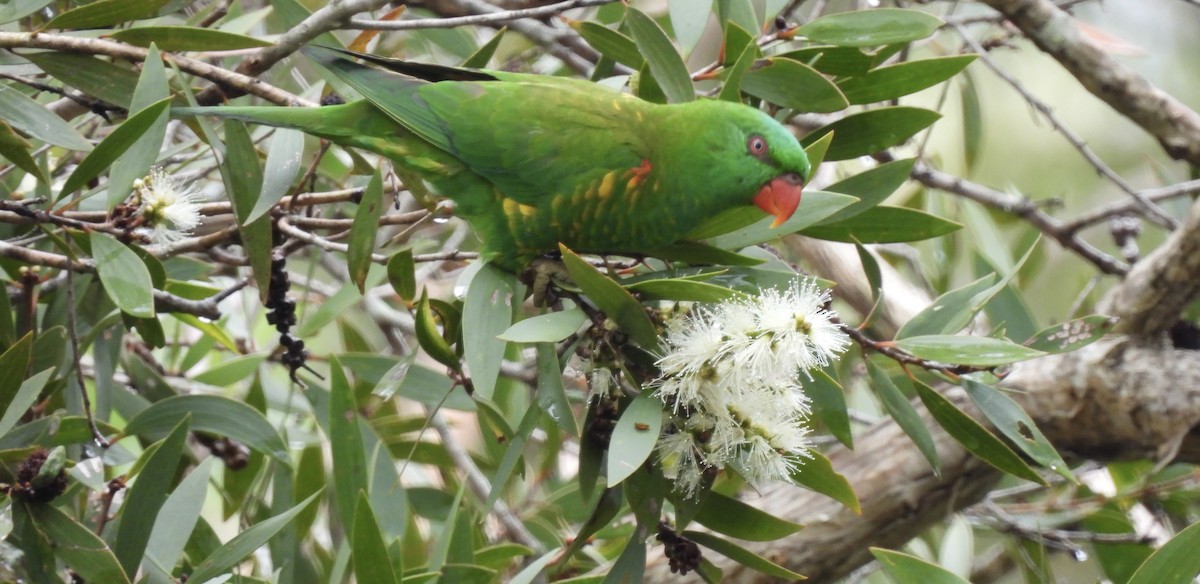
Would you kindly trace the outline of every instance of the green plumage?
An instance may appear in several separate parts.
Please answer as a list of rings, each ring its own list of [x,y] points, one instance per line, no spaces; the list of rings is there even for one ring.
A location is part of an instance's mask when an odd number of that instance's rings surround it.
[[[636,254],[675,243],[704,220],[729,208],[754,204],[756,195],[773,179],[785,176],[792,182],[808,174],[808,160],[794,137],[766,114],[741,104],[706,100],[674,105],[656,105],[588,81],[515,73],[454,69],[359,55],[379,67],[358,64],[329,49],[307,49],[308,54],[365,97],[363,101],[319,108],[235,107],[175,108],[175,115],[215,115],[275,126],[289,127],[389,157],[407,183],[419,180],[456,203],[456,213],[468,219],[482,241],[482,254],[500,266],[515,270],[539,255],[556,250],[559,242],[579,252]],[[761,137],[766,152],[751,152],[747,142]]]

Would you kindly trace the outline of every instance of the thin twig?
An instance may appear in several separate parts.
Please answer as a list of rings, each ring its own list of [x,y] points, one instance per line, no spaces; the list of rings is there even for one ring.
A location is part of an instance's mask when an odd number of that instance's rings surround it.
[[[66,291],[68,305],[67,316],[69,338],[72,350],[73,365],[82,400],[82,405],[86,422],[96,444],[102,449],[108,448],[109,443],[99,430],[92,413],[91,403],[82,371],[82,357],[79,346],[74,289],[73,271],[67,270],[66,275],[67,280]]]
[[[1097,171],[1129,196],[1135,201],[1148,218],[1170,230],[1177,228],[1179,222],[1143,196],[1099,158],[1083,141],[1081,137],[1059,120],[1049,105],[1039,99],[1027,90],[1020,82],[1010,75],[991,59],[989,54],[966,30],[962,25],[951,23],[951,25],[991,71],[1015,90],[1049,122]]]
[[[435,18],[385,21],[381,20],[351,20],[346,24],[346,28],[365,30],[386,30],[390,31],[441,28],[451,28],[472,25],[495,25],[525,18],[538,18],[557,14],[571,9],[598,6],[611,3],[618,0],[568,0],[538,7],[493,12],[446,18]]]

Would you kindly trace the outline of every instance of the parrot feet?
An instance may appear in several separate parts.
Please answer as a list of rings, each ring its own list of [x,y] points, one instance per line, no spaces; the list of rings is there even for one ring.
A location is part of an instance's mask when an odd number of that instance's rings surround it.
[[[552,285],[555,278],[565,278],[570,277],[565,266],[557,255],[553,257],[545,256],[534,259],[521,275],[521,279],[529,286],[532,293],[534,306],[547,306],[557,309],[561,308],[561,300]]]

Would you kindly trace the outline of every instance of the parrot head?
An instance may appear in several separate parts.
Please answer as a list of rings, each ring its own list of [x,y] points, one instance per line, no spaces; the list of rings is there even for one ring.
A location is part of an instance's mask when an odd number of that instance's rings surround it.
[[[706,199],[701,205],[715,212],[736,204],[753,204],[774,218],[771,227],[777,227],[789,219],[799,206],[802,188],[810,170],[810,164],[804,150],[795,137],[781,124],[762,111],[739,103],[713,100],[700,100],[669,107],[678,108],[676,123],[689,126],[691,138],[675,142],[676,156],[689,159],[697,171],[681,179],[692,184],[683,187],[695,197]]]

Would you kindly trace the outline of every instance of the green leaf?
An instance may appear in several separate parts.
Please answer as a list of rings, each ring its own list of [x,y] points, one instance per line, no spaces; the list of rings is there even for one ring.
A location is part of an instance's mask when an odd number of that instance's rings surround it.
[[[902,159],[888,162],[842,180],[830,186],[826,190],[837,193],[841,193],[857,197],[859,201],[824,220],[827,225],[850,218],[878,205],[897,190],[908,178],[916,159]]]
[[[859,499],[845,476],[835,471],[830,460],[819,452],[809,451],[802,460],[804,465],[791,474],[791,480],[797,484],[815,492],[823,494],[839,502],[856,513],[861,515],[862,511]]]
[[[529,343],[552,343],[565,339],[578,330],[587,320],[586,314],[578,308],[573,308],[565,310],[538,315],[515,323],[497,337],[507,341]]]
[[[607,487],[612,487],[622,482],[636,471],[652,454],[661,430],[663,413],[661,400],[651,391],[643,391],[629,405],[621,415],[613,431],[609,446],[607,468]]]
[[[332,455],[334,499],[338,513],[343,525],[348,527],[354,524],[356,500],[360,492],[367,489],[369,481],[365,450],[359,428],[358,409],[353,390],[337,357],[330,356],[330,373],[329,414],[327,430]]]
[[[1023,344],[1032,349],[1042,351],[1048,354],[1054,354],[1070,352],[1097,341],[1111,330],[1116,323],[1114,318],[1102,315],[1091,315],[1046,328],[1027,340]]]
[[[937,112],[908,106],[896,106],[874,109],[849,115],[810,133],[800,142],[806,146],[828,132],[835,132],[835,136],[825,159],[833,161],[850,159],[872,154],[901,143],[932,124],[941,117]]]
[[[134,181],[147,175],[163,146],[170,112],[162,111],[154,122],[134,143],[130,148],[115,161],[109,173],[107,205],[111,208],[123,201],[131,192]],[[169,97],[170,93],[162,60],[157,47],[151,46],[147,54],[131,104],[131,111],[139,111]]]
[[[921,211],[907,208],[880,205],[868,209],[848,219],[834,223],[812,226],[801,231],[803,235],[825,240],[852,243],[892,243],[917,241],[935,238],[959,230],[963,225]]]
[[[926,335],[940,335],[955,332],[962,329],[975,314],[972,310],[972,300],[992,287],[996,280],[995,274],[990,274],[975,281],[941,295],[932,303],[904,324],[896,334],[896,339]]]
[[[166,572],[176,565],[183,553],[185,546],[197,523],[206,497],[209,477],[212,469],[218,459],[214,457],[208,457],[188,473],[166,500],[160,509],[153,528],[142,563],[143,571],[150,571],[152,566],[159,567]]]
[[[918,395],[929,411],[942,428],[971,453],[1003,472],[1043,485],[1049,485],[1025,461],[994,435],[971,417],[954,405],[950,400],[922,382],[914,380],[913,384]]]
[[[855,203],[856,199],[847,195],[818,191],[808,191],[803,194],[803,199],[797,212],[790,218],[777,228],[770,228],[772,218],[766,217],[755,207],[746,210],[760,218],[755,223],[732,232],[714,237],[708,240],[709,245],[727,249],[740,249],[773,240],[788,234],[804,230],[820,229],[815,225],[826,218]]]
[[[50,541],[54,542],[54,553],[68,566],[87,582],[94,584],[129,584],[129,580],[115,556],[100,537],[53,505],[22,503],[38,528]]]
[[[416,298],[416,286],[415,265],[412,249],[405,249],[390,256],[387,265],[387,277],[390,284],[399,297],[406,302],[410,302]]]
[[[986,367],[1004,365],[1042,356],[1046,353],[1018,345],[1007,340],[987,337],[944,335],[924,335],[910,337],[896,341],[895,346],[919,358],[943,363]]]
[[[300,170],[304,144],[304,134],[296,129],[276,128],[266,144],[267,156],[264,169],[261,191],[253,208],[247,216],[247,222],[252,222],[269,211],[288,193]]]
[[[494,55],[500,44],[507,30],[507,26],[499,29],[487,42],[473,53],[459,65],[460,67],[467,68],[485,68]]]
[[[885,408],[897,423],[913,441],[934,470],[935,475],[940,475],[940,462],[934,441],[918,412],[895,384],[884,369],[872,360],[867,359],[871,386]]]
[[[695,91],[686,66],[667,35],[657,23],[643,12],[630,7],[626,12],[626,22],[634,40],[648,64],[651,72],[670,102],[675,103],[685,103],[695,99]]]
[[[562,548],[556,548],[548,551],[537,559],[532,561],[527,564],[516,574],[512,578],[508,580],[508,584],[532,584],[545,568],[558,557]]]
[[[267,455],[286,465],[291,465],[284,441],[275,428],[259,411],[240,401],[217,395],[183,395],[164,399],[139,412],[124,428],[125,434],[157,439],[173,428],[186,416],[191,416],[191,429],[195,432],[209,432],[238,441],[250,448]]]
[[[11,22],[22,18],[40,10],[54,0],[10,0],[0,6],[0,24]]]
[[[751,95],[777,105],[793,109],[798,112],[808,112],[825,113],[839,111],[846,108],[848,103],[836,85],[814,69],[797,61],[781,58],[766,58],[754,62],[744,74],[741,81],[741,90]]]
[[[484,264],[471,279],[464,302],[463,317],[470,329],[462,340],[465,359],[470,370],[476,396],[490,400],[495,390],[500,368],[507,345],[506,341],[496,338],[512,325],[515,284],[513,275],[489,264]]]
[[[133,91],[139,81],[139,74],[131,69],[98,58],[69,53],[47,51],[39,53],[27,53],[22,55],[47,73],[66,84],[74,87],[86,94],[97,97],[103,101],[128,109],[132,103]]]
[[[48,182],[44,173],[30,153],[31,145],[13,130],[4,120],[0,118],[0,156],[7,159],[42,183]]]
[[[504,453],[490,480],[491,490],[480,511],[489,514],[499,497],[504,493],[509,480],[522,461],[526,444],[541,420],[542,412],[541,408],[528,408],[525,412],[518,427],[505,445]]]
[[[644,250],[645,255],[673,262],[679,262],[697,265],[743,266],[751,266],[764,263],[760,260],[736,253],[700,242],[683,240],[661,247]],[[704,224],[698,230],[705,230],[709,227],[732,230],[737,226],[742,226],[752,223],[762,217],[756,208],[731,209],[717,215],[712,222]]]
[[[144,451],[143,460],[139,460],[142,470],[127,492],[112,549],[127,575],[135,573],[144,555],[159,512],[167,497],[167,493],[175,477],[175,473],[188,433],[189,421],[186,415],[164,439]]]
[[[677,279],[653,279],[640,281],[629,285],[627,289],[638,294],[643,301],[653,301],[664,300],[702,302],[716,303],[739,298],[744,298],[746,295],[725,287],[701,281]]]
[[[616,282],[599,272],[568,248],[560,243],[559,247],[563,261],[572,279],[595,304],[611,319],[624,329],[637,344],[648,350],[656,350],[660,345],[661,339],[641,304],[627,291]]]
[[[790,580],[804,580],[805,576],[791,571],[736,544],[706,532],[685,530],[681,535],[702,546],[717,552],[737,562],[742,565],[772,577]]]
[[[0,420],[0,436],[6,435],[36,402],[42,390],[53,374],[55,370],[52,366],[20,382],[20,386],[11,397],[6,386],[4,395],[0,403],[0,411],[3,411],[3,416]],[[0,385],[7,386],[21,379],[19,376],[5,377],[0,372],[0,378],[5,380]],[[0,371],[8,370],[4,358],[0,356]]]
[[[224,573],[271,540],[274,536],[296,519],[298,515],[319,498],[321,492],[312,495],[299,504],[284,512],[247,528],[203,560],[190,575],[189,581],[205,582]]]
[[[810,397],[814,415],[822,422],[832,435],[849,448],[853,448],[853,442],[848,411],[844,391],[840,384],[830,374],[823,370],[811,370],[812,379],[803,383],[804,393]]]
[[[647,552],[645,543],[632,537],[627,543],[601,584],[620,584],[639,583],[643,581],[645,572]]]
[[[333,296],[325,299],[316,310],[303,320],[293,334],[301,338],[307,338],[318,334],[322,329],[341,316],[352,306],[360,300],[362,296],[357,287],[350,282],[346,282]],[[373,277],[369,273],[368,280]]]
[[[695,517],[695,521],[717,532],[728,536],[751,541],[774,541],[795,533],[802,529],[802,525],[780,518],[731,497],[710,491]]]
[[[262,194],[263,176],[256,149],[245,125],[239,121],[226,119],[224,123],[225,142],[226,150],[221,166],[222,179],[228,196],[232,202],[238,226],[242,246],[250,262],[251,269],[261,299],[265,301],[270,282],[272,236],[271,219],[265,215],[251,221],[250,214],[257,205],[257,199]]]
[[[914,556],[880,548],[872,547],[871,552],[887,574],[897,582],[901,584],[970,584],[969,582],[943,568],[920,559]]]
[[[808,174],[805,178],[806,182],[810,180],[817,171],[819,166],[824,160],[833,137],[833,133],[826,133],[825,135],[805,146],[805,152],[810,161],[810,169]]]
[[[184,26],[142,26],[112,32],[106,36],[131,45],[147,47],[154,43],[162,50],[172,52],[197,51],[221,51],[246,49],[272,46],[271,42],[264,39],[212,29]]]
[[[876,69],[860,77],[851,77],[837,84],[850,104],[863,104],[890,100],[914,93],[942,82],[954,76],[976,59],[978,55],[961,55],[947,57],[910,61]]]
[[[24,408],[17,412],[9,411],[15,403],[17,397],[23,388],[23,383],[30,368],[34,345],[34,332],[29,332],[16,343],[6,349],[0,357],[0,411],[4,412],[5,421],[15,415],[18,420],[24,413]],[[6,427],[11,430],[12,423]]]
[[[154,17],[171,0],[101,0],[70,10],[59,15],[45,25],[45,29],[91,29],[108,27],[115,24]]]
[[[353,560],[354,573],[356,581],[363,584],[395,584],[399,581],[393,569],[384,538],[373,512],[369,498],[365,492],[359,492],[353,516],[353,526],[351,536],[351,552]]]
[[[170,107],[170,98],[166,98],[141,110],[127,119],[113,131],[83,159],[68,178],[60,192],[59,198],[76,191],[110,167],[117,159],[134,145],[144,135],[156,125],[161,117]]]
[[[570,23],[588,43],[603,55],[635,70],[639,70],[645,64],[645,60],[634,41],[620,32],[596,23],[587,21],[574,21]]]
[[[686,55],[696,47],[708,24],[713,5],[713,0],[676,0],[668,3],[668,12],[675,37]]]
[[[0,85],[0,119],[36,139],[46,143],[77,151],[92,151],[92,144],[69,124],[41,104],[8,85]]]
[[[856,47],[841,47],[829,45],[817,45],[786,52],[779,56],[806,63],[822,73],[833,76],[858,76],[866,74],[874,64],[874,58]]]
[[[384,208],[382,178],[380,171],[377,167],[364,191],[355,214],[350,231],[347,254],[347,265],[350,278],[360,292],[365,294],[365,281],[372,262],[372,256],[379,227],[378,222]]]
[[[929,37],[944,21],[927,13],[913,10],[883,8],[871,10],[844,12],[825,15],[801,27],[798,32],[811,41],[849,47],[861,47],[904,43]]]
[[[124,312],[139,318],[153,318],[155,314],[152,283],[149,271],[137,254],[111,236],[97,231],[91,231],[90,238],[92,252],[99,277],[109,298]]]
[[[756,43],[751,42],[746,44],[741,53],[729,68],[718,98],[724,101],[741,102],[742,98],[741,91],[741,84],[746,72],[761,52]]]
[[[195,381],[219,387],[228,387],[254,374],[270,354],[264,352],[245,355],[241,355],[222,361],[200,373],[194,376]]]
[[[988,420],[995,427],[1015,445],[1036,462],[1071,481],[1077,482],[1068,466],[1025,411],[1017,403],[997,389],[981,382],[970,376],[962,376],[960,380],[961,386],[966,390],[968,395]]]
[[[426,291],[423,290],[414,314],[415,332],[418,343],[431,357],[451,369],[460,370],[461,366],[457,355],[438,330]]]
[[[546,414],[569,436],[578,437],[580,433],[575,418],[574,413],[563,383],[562,369],[553,343],[537,343],[537,367],[538,375],[536,399],[539,405]]]

